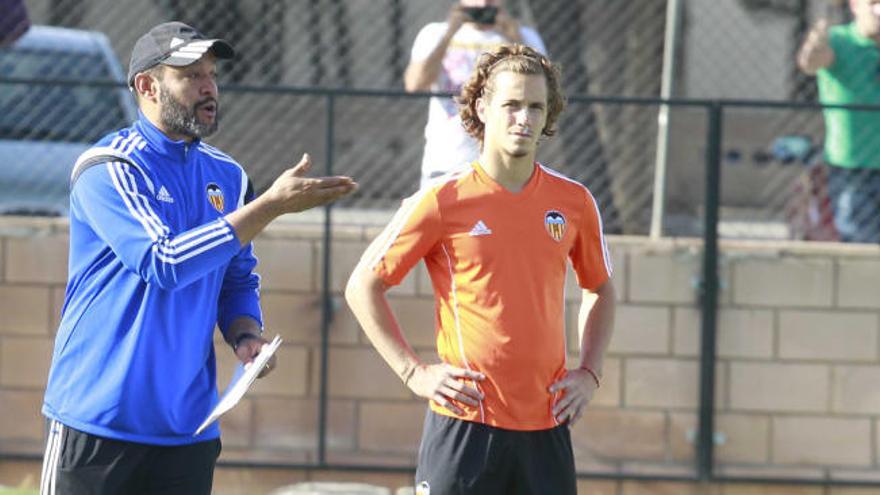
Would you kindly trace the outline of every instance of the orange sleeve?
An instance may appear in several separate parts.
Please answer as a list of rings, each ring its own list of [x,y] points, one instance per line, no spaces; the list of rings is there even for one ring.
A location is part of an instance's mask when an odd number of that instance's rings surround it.
[[[370,267],[387,285],[398,285],[410,270],[436,246],[441,238],[442,228],[436,194],[432,189],[425,189],[404,200],[400,208],[386,228],[373,242],[365,254]]]
[[[611,260],[603,230],[601,216],[597,205],[591,193],[587,190],[580,221],[577,227],[576,238],[569,255],[580,286],[588,290],[596,290],[610,278],[612,271]]]

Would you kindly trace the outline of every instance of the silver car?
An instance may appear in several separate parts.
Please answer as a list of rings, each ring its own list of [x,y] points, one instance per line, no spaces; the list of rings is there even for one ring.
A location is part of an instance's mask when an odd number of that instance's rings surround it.
[[[108,132],[130,125],[138,117],[135,102],[127,87],[107,87],[106,81],[125,82],[124,72],[105,35],[99,32],[43,26],[34,26],[12,46],[0,49],[0,214],[66,215],[69,207],[69,176],[76,157]],[[82,84],[74,81],[101,81],[103,85]],[[54,81],[59,84],[46,84],[41,81]]]

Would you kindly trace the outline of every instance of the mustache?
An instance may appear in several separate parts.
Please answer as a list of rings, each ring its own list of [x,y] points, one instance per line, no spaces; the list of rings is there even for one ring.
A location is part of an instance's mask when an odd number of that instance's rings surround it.
[[[194,104],[193,109],[196,110],[207,105],[212,104],[219,109],[219,102],[213,97],[207,97],[199,101]]]

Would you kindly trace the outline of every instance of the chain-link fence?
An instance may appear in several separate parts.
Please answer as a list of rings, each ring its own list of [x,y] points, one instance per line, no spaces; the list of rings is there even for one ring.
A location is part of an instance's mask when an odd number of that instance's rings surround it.
[[[232,84],[262,89],[295,86],[400,91],[413,40],[422,25],[445,19],[451,2],[309,0],[265,1],[113,1],[27,0],[31,22],[104,33],[42,33],[25,46],[0,52],[2,78],[119,80],[136,38],[154,24],[171,19],[183,20],[234,42],[240,56],[220,66],[224,109],[221,133],[211,140],[243,162],[259,191],[305,150],[322,160],[327,143],[321,124],[328,114],[321,98],[276,94],[252,104],[252,96],[228,90]],[[798,71],[794,62],[798,45],[815,17],[846,23],[850,13],[844,2],[828,0],[681,0],[679,23],[667,22],[668,2],[588,0],[569,2],[510,0],[505,5],[512,15],[539,31],[553,59],[564,66],[564,86],[569,95],[589,94],[642,97],[659,96],[663,63],[675,62],[668,81],[670,97],[816,100],[815,81]],[[84,87],[53,88],[19,83],[2,94],[2,140],[16,142],[0,149],[6,169],[3,182],[9,190],[0,208],[7,212],[64,213],[64,170],[54,170],[66,164],[96,136],[132,118],[131,99]],[[658,108],[609,106],[594,108],[575,99],[561,122],[559,136],[545,145],[540,159],[590,186],[602,207],[609,233],[646,234],[649,229],[655,165],[664,162],[671,171],[692,168],[681,156],[689,150],[674,149],[658,160],[656,155]],[[382,98],[348,97],[336,102],[335,118],[347,124],[334,139],[334,157],[340,171],[362,178],[363,192],[344,206],[388,209],[416,188],[427,111],[425,99],[403,99],[390,94]],[[804,144],[785,137],[806,134],[815,148],[822,139],[822,118],[817,112],[794,112],[784,118],[763,120],[758,113],[729,115],[727,158],[733,207],[760,210],[759,220],[785,218],[794,179],[789,172],[764,182],[775,169],[770,151]],[[691,193],[690,180],[669,174],[665,205],[664,235],[698,235],[691,206],[680,197]],[[767,229],[743,227],[724,232],[763,237],[804,237],[800,231],[784,231],[778,225]],[[692,126],[687,111],[671,116],[669,134],[684,133]],[[761,181],[760,197],[743,200],[741,192],[754,180]],[[672,60],[664,62],[663,43],[675,43]],[[43,145],[39,154],[23,141],[37,141]],[[741,211],[731,211],[731,217],[747,216]]]
[[[108,84],[120,80],[134,41],[152,25],[176,18],[234,42],[240,56],[221,66],[223,119],[218,134],[209,141],[240,160],[260,191],[304,152],[311,152],[317,171],[354,175],[362,185],[357,195],[339,202],[338,209],[360,212],[392,210],[418,186],[428,96],[403,93],[402,81],[413,39],[423,24],[445,18],[449,2],[385,0],[190,1],[32,0],[27,2],[33,24],[71,27],[100,33],[87,35],[31,29],[45,38],[0,51],[0,207],[12,212],[60,213],[29,201],[48,198],[51,205],[63,204],[72,160],[100,135],[134,118],[133,102],[124,87]],[[653,0],[589,0],[567,1],[512,0],[507,5],[511,13],[539,30],[553,59],[563,63],[569,106],[560,123],[560,135],[541,144],[539,160],[590,186],[601,205],[609,232],[642,235],[649,233],[657,158],[659,100],[668,2]],[[834,179],[820,166],[825,131],[822,112],[812,106],[741,104],[725,106],[721,126],[721,235],[730,237],[830,239],[828,194]],[[725,98],[815,101],[815,82],[795,69],[795,53],[812,20],[820,14],[844,21],[848,11],[840,2],[813,0],[683,0],[681,24],[673,27],[677,58],[670,96],[681,98]],[[596,474],[691,473],[694,443],[681,440],[691,432],[698,405],[665,408],[649,403],[636,403],[633,411],[618,403],[594,414],[610,418],[611,431],[578,445],[579,470]],[[707,136],[706,102],[670,107],[663,231],[667,235],[701,236],[704,228]],[[269,456],[283,452],[282,461],[315,461],[313,440],[290,444],[279,441]],[[647,415],[655,426],[653,441],[638,439],[638,447],[614,444],[608,439],[623,437]],[[367,448],[352,457],[348,443],[339,458],[363,463],[375,460]],[[586,98],[585,94],[645,98],[641,101]],[[757,463],[768,457],[743,456],[721,459]],[[312,408],[318,399],[310,396],[303,409]],[[626,351],[612,357],[626,364]]]
[[[353,1],[336,0],[145,2],[30,0],[26,2],[32,22],[105,33],[71,44],[37,41],[23,51],[44,59],[22,67],[15,53],[4,53],[3,78],[120,79],[113,57],[125,64],[136,38],[157,22],[177,18],[234,42],[240,56],[220,66],[222,83],[252,87],[311,86],[399,91],[414,36],[424,24],[445,19],[451,2]],[[650,0],[627,2],[600,1],[552,2],[513,0],[505,5],[513,16],[538,29],[552,58],[564,66],[564,85],[568,95],[589,94],[656,97],[661,89],[664,36],[671,29],[678,47],[671,96],[810,99],[814,93],[812,81],[799,75],[793,64],[794,51],[814,12],[838,12],[819,1],[759,2],[740,0],[682,2],[681,23],[667,26],[667,3]],[[646,234],[649,227],[657,125],[656,108],[607,106],[597,110],[574,99],[560,126],[560,135],[546,145],[541,159],[590,186],[601,204],[609,233]],[[416,188],[422,145],[421,129],[428,115],[424,99],[352,97],[336,102],[336,119],[349,125],[334,139],[334,155],[340,171],[370,178],[360,196],[345,205],[367,208],[389,208]],[[319,161],[327,144],[320,125],[327,114],[320,99],[277,95],[254,104],[245,93],[224,91],[222,132],[212,140],[243,163],[260,191],[278,172],[304,151],[311,151]],[[71,93],[94,91],[86,89],[52,90],[65,93],[54,100],[50,112],[20,96],[25,85],[4,94],[4,138],[86,144],[97,133],[117,126],[128,102],[106,101]],[[41,166],[16,167],[16,176],[35,175],[28,188],[64,199],[58,184],[49,184]],[[672,192],[666,234],[693,235],[692,222],[675,211],[679,201]],[[67,162],[81,146],[53,146],[54,162]],[[87,74],[73,65],[99,66],[105,69]],[[75,102],[86,110],[71,110],[60,101]],[[39,113],[40,117],[18,118],[23,110]],[[54,112],[62,112],[75,122],[53,118]],[[36,118],[48,125],[27,126]],[[670,168],[683,166],[670,156]],[[101,111],[101,105],[113,106],[112,112]],[[79,51],[79,63],[68,53]],[[40,86],[25,89],[38,95]],[[766,143],[745,143],[751,149]],[[51,36],[72,39],[69,33]]]

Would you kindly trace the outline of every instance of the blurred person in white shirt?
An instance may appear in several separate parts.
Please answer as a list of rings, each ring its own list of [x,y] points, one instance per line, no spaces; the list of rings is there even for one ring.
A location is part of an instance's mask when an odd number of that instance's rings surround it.
[[[444,92],[458,94],[469,78],[481,54],[505,43],[519,43],[529,46],[546,55],[547,50],[537,31],[523,25],[507,13],[500,0],[461,0],[453,3],[447,21],[430,23],[419,31],[411,51],[411,58],[404,77],[405,89],[410,92],[421,91]],[[480,153],[479,144],[462,128],[458,105],[453,98],[432,97],[429,104],[429,114],[425,132],[426,140],[422,162],[420,187],[429,180],[466,165],[476,160]]]

